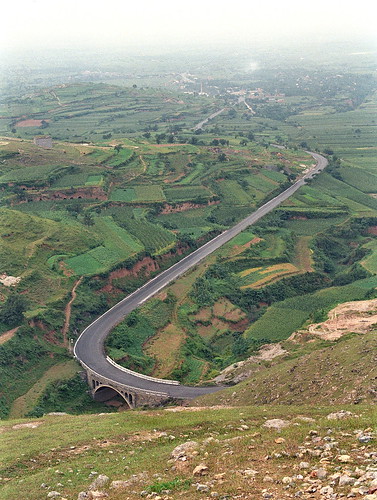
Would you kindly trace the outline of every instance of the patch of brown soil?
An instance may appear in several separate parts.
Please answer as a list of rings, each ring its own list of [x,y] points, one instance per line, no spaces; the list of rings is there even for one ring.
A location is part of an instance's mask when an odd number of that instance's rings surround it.
[[[107,284],[98,291],[98,293],[105,293],[108,295],[118,295],[122,293],[124,293],[121,289],[117,288],[110,283]]]
[[[377,236],[377,226],[372,226],[368,228],[368,234],[370,234],[376,236]]]
[[[0,335],[0,345],[4,344],[6,342],[12,338],[20,327],[16,327],[16,328],[11,329]]]
[[[377,323],[377,299],[370,300],[347,302],[338,306],[329,312],[329,317],[325,322],[309,325],[308,330],[309,333],[319,336],[323,339],[328,340],[335,340],[346,334],[351,332],[358,333],[365,333],[374,328]]]
[[[216,317],[212,319],[211,324],[207,326],[203,325],[202,325],[198,327],[198,334],[204,338],[209,338],[218,333],[226,331],[230,328],[230,324]]]
[[[248,318],[245,318],[235,323],[233,323],[229,324],[229,328],[235,331],[244,331],[249,326],[249,322]]]
[[[245,250],[258,243],[264,239],[257,237],[255,237],[248,242],[242,245],[236,245],[233,247],[231,255],[234,256],[235,256],[241,253]]]
[[[56,336],[56,331],[54,330],[49,330],[47,326],[40,320],[34,320],[34,319],[29,322],[30,327],[35,327],[45,332],[43,336],[44,340],[45,340],[50,343],[58,346],[63,347],[63,346],[62,342],[57,339]]]
[[[150,257],[146,257],[136,263],[133,267],[129,269],[125,268],[118,269],[111,272],[109,276],[109,281],[111,284],[114,279],[123,278],[127,276],[131,276],[135,277],[139,276],[142,271],[145,276],[149,276],[153,272],[159,269],[157,262]]]
[[[156,360],[156,365],[152,375],[162,378],[167,377],[173,370],[176,366],[179,357],[179,353],[183,341],[185,337],[184,333],[181,329],[176,327],[173,323],[169,323],[166,327],[162,328],[157,334],[144,344],[143,351],[145,352]],[[165,348],[169,345],[169,349]]]
[[[27,119],[18,122],[14,125],[17,127],[40,127],[42,124],[42,120],[34,119]],[[43,121],[48,122],[51,121],[48,119]]]
[[[235,306],[228,300],[224,298],[222,298],[214,304],[213,309],[213,314],[218,317],[224,318],[228,321],[237,322],[245,317],[245,313]]]
[[[212,313],[211,308],[207,307],[205,308],[201,308],[198,313],[193,316],[194,320],[199,321],[209,321],[212,317]]]
[[[168,178],[163,181],[166,184],[170,184],[176,182],[182,178],[186,176],[185,172],[181,172],[176,176],[172,178]]]
[[[67,267],[64,261],[59,261],[59,269],[64,275],[69,277],[73,275],[73,270],[72,270],[68,268]]]
[[[160,293],[156,295],[156,299],[160,300],[161,301],[165,301],[167,299],[168,295],[166,291],[164,291],[160,292]]]

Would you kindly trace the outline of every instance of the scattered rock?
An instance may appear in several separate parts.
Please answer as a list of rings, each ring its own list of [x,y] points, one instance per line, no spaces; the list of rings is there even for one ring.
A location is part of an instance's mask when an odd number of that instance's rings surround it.
[[[271,420],[266,420],[266,421],[263,425],[264,427],[279,430],[286,427],[290,425],[290,422],[280,419],[269,419]]]
[[[334,493],[334,489],[330,486],[323,486],[319,491],[320,494],[324,496],[328,496],[333,494]]]
[[[258,471],[251,469],[247,469],[242,472],[244,476],[251,477],[255,477],[258,473]]]
[[[282,437],[275,439],[275,443],[278,444],[282,444],[286,442],[287,441],[283,438]]]
[[[287,476],[286,476],[282,478],[282,483],[285,484],[290,484],[294,481],[293,480],[291,477]]]
[[[52,491],[47,494],[47,498],[57,498],[62,496],[59,492],[55,491]]]
[[[372,440],[372,436],[369,434],[363,434],[358,437],[359,442],[364,443],[362,444],[366,444],[368,443]]]
[[[355,481],[355,479],[346,474],[345,474],[339,477],[339,483],[338,483],[340,487],[347,486],[354,483]]]
[[[350,456],[345,454],[346,455],[339,455],[337,456],[337,460],[342,463],[348,463],[352,461],[351,457]]]
[[[194,476],[202,476],[207,474],[208,472],[208,467],[204,464],[200,464],[194,468],[193,473]]]
[[[325,479],[327,477],[327,473],[326,469],[322,468],[319,468],[313,471],[315,473],[315,477],[321,480]]]
[[[190,454],[199,447],[199,443],[195,441],[189,441],[179,445],[172,451],[171,456],[176,460],[186,456],[186,455]]]
[[[208,492],[210,488],[209,487],[208,485],[204,484],[197,483],[196,486],[196,490],[202,492]]]
[[[102,491],[95,490],[89,492],[89,499],[91,500],[95,500],[99,498],[104,498],[108,497],[108,495],[107,493]]]
[[[300,462],[299,467],[301,469],[308,469],[310,465],[309,464],[308,462]]]
[[[89,490],[97,490],[97,488],[101,488],[105,486],[109,481],[110,480],[109,477],[103,474],[100,474],[91,484],[89,488]]]
[[[331,413],[327,416],[328,421],[329,420],[338,420],[352,417],[356,417],[357,416],[353,413],[349,411],[343,410],[340,411]]]
[[[125,489],[129,487],[130,483],[129,481],[121,480],[116,480],[111,482],[110,488],[119,489]]]
[[[18,424],[12,426],[12,429],[16,430],[24,428],[29,428],[33,429],[38,427],[44,423],[43,421],[39,421],[37,422],[30,422],[26,423]]]

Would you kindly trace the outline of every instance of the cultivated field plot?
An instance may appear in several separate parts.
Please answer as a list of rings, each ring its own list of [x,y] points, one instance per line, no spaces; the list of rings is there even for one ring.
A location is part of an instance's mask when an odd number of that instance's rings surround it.
[[[247,205],[252,203],[252,199],[250,195],[243,189],[237,181],[233,180],[224,180],[217,183],[220,196],[225,204],[230,205]]]
[[[99,238],[103,238],[103,244],[96,247],[82,254],[65,259],[66,266],[78,275],[91,275],[97,273],[106,271],[119,261],[125,260],[131,256],[136,254],[144,249],[143,244],[139,241],[127,231],[116,224],[110,216],[105,216],[95,219],[95,230]]]
[[[188,234],[192,237],[196,238],[214,229],[224,227],[209,221],[209,218],[214,207],[206,207],[204,208],[198,208],[176,213],[172,213],[161,215],[156,218],[157,221],[173,231],[177,231],[182,234]]]
[[[247,269],[243,271],[238,274],[242,281],[241,289],[250,288],[258,288],[263,286],[281,277],[296,274],[301,271],[297,267],[290,263],[284,263],[266,267],[258,267]]]
[[[144,245],[146,251],[154,255],[163,253],[176,244],[176,236],[170,231],[157,224],[153,224],[144,219],[128,219],[123,222],[124,227]]]
[[[164,194],[160,185],[139,185],[124,189],[116,189],[111,193],[110,198],[111,201],[136,202],[149,203],[160,202],[166,199]]]
[[[59,176],[63,175],[69,171],[70,167],[64,166],[54,166],[44,165],[38,167],[19,169],[13,170],[1,176],[0,177],[0,184],[15,183],[19,184],[26,183],[31,183],[35,184],[42,183],[47,183],[51,181],[55,178]]]
[[[192,201],[199,200],[199,201],[208,199],[212,197],[213,195],[206,187],[202,186],[195,186],[177,187],[179,186],[171,188],[165,188],[164,191],[167,201],[169,202]]]

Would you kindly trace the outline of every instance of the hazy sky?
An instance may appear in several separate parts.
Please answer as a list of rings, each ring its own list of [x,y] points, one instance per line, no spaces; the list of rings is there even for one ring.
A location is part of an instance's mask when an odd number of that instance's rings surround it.
[[[6,2],[2,8],[2,20],[0,32],[0,43],[3,48],[30,48],[35,45],[47,47],[94,44],[98,46],[117,45],[154,45],[190,44],[216,42],[239,42],[251,40],[257,37],[271,39],[307,35],[321,38],[343,34],[352,36],[359,35],[374,35],[376,13],[373,0],[342,1],[334,0],[258,0],[219,0],[102,0],[20,0],[15,2]]]

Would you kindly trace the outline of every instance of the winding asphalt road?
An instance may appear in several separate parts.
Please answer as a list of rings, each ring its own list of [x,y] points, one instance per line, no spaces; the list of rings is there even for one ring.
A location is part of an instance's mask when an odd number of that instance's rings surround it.
[[[108,361],[104,348],[104,341],[114,326],[130,313],[163,288],[248,227],[256,222],[296,192],[306,181],[324,169],[328,163],[326,158],[316,153],[306,151],[316,160],[316,166],[284,191],[266,203],[250,215],[234,226],[214,238],[195,251],[149,281],[143,286],[123,299],[88,326],[80,335],[74,347],[74,355],[83,365],[88,367],[95,372],[117,383],[126,385],[133,388],[163,393],[169,397],[180,399],[189,399],[221,389],[221,387],[193,387],[168,383],[168,381],[161,382],[144,378],[134,372],[125,372]]]

